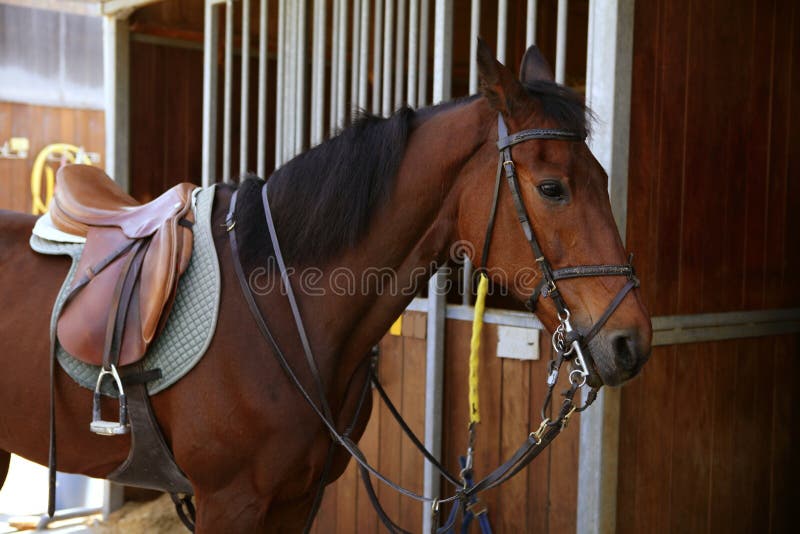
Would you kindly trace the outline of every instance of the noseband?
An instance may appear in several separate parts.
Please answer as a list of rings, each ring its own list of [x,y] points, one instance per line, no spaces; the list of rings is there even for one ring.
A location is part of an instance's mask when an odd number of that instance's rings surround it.
[[[531,140],[585,141],[585,136],[568,130],[556,129],[530,129],[510,134],[502,115],[498,113],[498,142],[499,157],[491,210],[482,251],[481,268],[487,269],[490,245],[496,218],[502,176],[505,175],[519,222],[542,274],[542,280],[525,303],[530,311],[535,311],[539,297],[551,298],[557,310],[559,325],[553,334],[552,343],[555,351],[567,359],[574,355],[574,370],[569,373],[570,383],[584,384],[589,373],[580,345],[586,346],[597,334],[630,291],[639,285],[630,257],[627,265],[589,265],[569,267],[554,270],[544,255],[532,227],[528,213],[522,199],[519,182],[511,150],[514,145]],[[592,327],[584,335],[570,325],[570,312],[555,282],[564,279],[596,276],[626,276],[627,281]]]

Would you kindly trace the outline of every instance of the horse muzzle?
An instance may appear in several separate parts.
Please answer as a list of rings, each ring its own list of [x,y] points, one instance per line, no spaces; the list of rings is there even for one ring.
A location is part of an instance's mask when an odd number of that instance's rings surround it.
[[[637,375],[650,356],[650,335],[644,335],[637,329],[626,329],[622,330],[612,330],[600,333],[591,340],[588,345],[588,364],[590,372],[587,382],[590,386],[596,387],[602,384],[613,386],[621,385]]]

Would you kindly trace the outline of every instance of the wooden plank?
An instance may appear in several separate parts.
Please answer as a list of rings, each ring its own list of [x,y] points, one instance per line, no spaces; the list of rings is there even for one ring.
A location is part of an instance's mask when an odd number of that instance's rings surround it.
[[[715,382],[712,415],[712,426],[709,430],[712,435],[710,460],[711,464],[711,475],[709,489],[709,509],[707,531],[712,532],[731,532],[735,530],[738,516],[734,501],[741,491],[733,485],[734,457],[736,448],[740,445],[738,436],[735,431],[735,422],[738,414],[732,401],[736,396],[736,387],[739,370],[738,340],[708,345],[708,357],[714,358]]]
[[[380,449],[379,443],[381,419],[379,411],[376,407],[380,401],[378,394],[373,392],[373,407],[372,414],[364,434],[359,442],[359,446],[372,465],[379,465]],[[378,532],[378,519],[361,480],[360,475],[357,484],[356,498],[357,514],[354,532],[365,534]],[[373,480],[373,485],[377,482]]]
[[[686,532],[699,532],[705,530],[709,497],[708,490],[710,479],[710,457],[711,439],[708,429],[711,424],[711,408],[714,392],[714,381],[713,359],[706,359],[696,344],[679,348],[676,360],[673,405],[675,411],[672,428],[674,436],[670,491],[668,495],[671,509],[669,517],[670,530]]]
[[[771,340],[756,339],[740,342],[740,350],[737,356],[739,371],[736,382],[736,394],[732,400],[736,414],[733,431],[738,438],[732,462],[736,467],[732,475],[732,484],[738,491],[735,500],[735,513],[736,529],[745,532],[753,532],[761,529],[768,519],[769,499],[769,484],[770,440],[764,438],[769,432],[754,431],[772,419],[772,373],[773,344]],[[740,488],[748,488],[747,497],[742,493]]]
[[[402,431],[396,423],[388,409],[382,403],[378,409],[381,420],[379,441],[381,452],[378,462],[378,470],[392,481],[398,482],[402,476],[401,449]],[[402,405],[403,364],[404,360],[403,337],[386,336],[381,344],[381,355],[379,365],[379,375],[382,385],[396,406]],[[387,515],[396,522],[400,519],[400,495],[394,490],[379,482],[376,488],[378,496]]]
[[[669,532],[671,471],[674,435],[672,430],[675,417],[674,392],[676,347],[659,347],[654,350],[649,362],[643,369],[640,378],[625,388],[641,390],[639,397],[623,395],[623,409],[634,400],[638,401],[638,418],[622,422],[626,427],[624,433],[635,437],[636,454],[635,467],[621,461],[627,456],[626,449],[620,449],[620,479],[630,478],[634,482],[629,482],[635,489],[632,499],[618,499],[619,515],[629,520],[616,522],[620,533],[655,532]],[[621,445],[628,442],[621,440]]]
[[[658,225],[653,235],[658,244],[658,251],[669,251],[657,255],[658,263],[654,276],[658,281],[654,298],[647,303],[652,306],[650,312],[656,315],[678,314],[678,293],[680,258],[678,252],[681,247],[679,228],[681,223],[682,178],[685,170],[683,160],[685,131],[687,127],[684,109],[686,94],[685,76],[687,65],[687,54],[686,29],[689,23],[688,10],[677,2],[663,2],[662,21],[659,26],[659,46],[656,59],[660,76],[658,87],[658,107],[655,119],[659,126],[657,137],[659,144],[657,171],[655,175],[656,185],[655,207],[659,218]],[[636,139],[637,133],[631,132],[631,139]]]
[[[528,504],[527,523],[529,532],[548,532],[549,486],[549,475],[550,451],[546,450],[530,464],[525,475],[528,481]],[[528,404],[529,414],[529,430],[532,431],[536,429],[541,421],[541,409],[546,391],[547,364],[552,354],[552,349],[549,342],[549,334],[543,332],[540,337],[540,347],[546,347],[541,350],[541,360],[533,361],[529,367],[530,396]],[[508,456],[504,454],[504,458]]]
[[[501,426],[500,457],[502,461],[510,457],[525,440],[532,427],[530,416],[531,395],[530,362],[501,358],[502,374]],[[521,473],[499,488],[498,500],[503,504],[499,520],[494,523],[499,532],[530,532],[528,521],[528,508],[530,503],[529,490],[529,480],[525,473]]]
[[[792,532],[796,526],[796,511],[797,480],[800,475],[800,462],[797,455],[797,443],[800,443],[800,411],[797,406],[796,396],[789,393],[797,390],[796,378],[800,372],[800,362],[797,356],[800,349],[800,335],[776,338],[774,364],[772,370],[774,384],[772,395],[774,406],[770,426],[771,463],[769,467],[770,481],[770,500],[767,519],[760,526],[771,532]]]
[[[426,359],[425,320],[426,314],[414,312],[405,313],[404,328],[413,327],[411,335],[403,337],[404,358],[403,363],[403,391],[401,413],[409,426],[422,441],[424,439],[425,409],[425,399],[423,393],[426,385],[425,368]],[[402,474],[400,480],[403,486],[418,493],[423,493],[423,456],[409,439],[404,435],[401,446],[401,456]],[[422,523],[422,506],[417,501],[401,497],[400,508],[400,525],[407,530],[414,532],[420,530]]]
[[[628,216],[626,235],[626,248],[636,254],[634,260],[638,274],[643,283],[640,289],[641,295],[652,312],[656,299],[658,252],[658,241],[654,237],[658,228],[659,218],[657,184],[653,178],[657,172],[659,148],[658,139],[659,125],[656,114],[660,77],[656,68],[652,68],[655,62],[661,34],[659,28],[662,2],[643,2],[634,9],[634,34],[633,73],[631,96],[631,114],[628,185],[629,189]]]

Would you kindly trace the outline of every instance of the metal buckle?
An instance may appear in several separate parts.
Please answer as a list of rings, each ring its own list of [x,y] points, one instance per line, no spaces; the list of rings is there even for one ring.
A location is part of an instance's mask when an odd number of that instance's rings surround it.
[[[93,417],[90,426],[91,432],[99,435],[112,436],[125,434],[129,432],[129,426],[127,412],[127,401],[120,377],[115,366],[112,364],[109,369],[102,368],[99,373],[93,397]],[[101,408],[101,400],[102,396],[101,389],[103,378],[110,375],[116,384],[119,391],[119,421],[106,421],[102,419]]]
[[[536,445],[541,444],[543,435],[550,421],[550,418],[545,418],[540,424],[537,430],[530,433],[528,437],[532,437],[536,441]]]

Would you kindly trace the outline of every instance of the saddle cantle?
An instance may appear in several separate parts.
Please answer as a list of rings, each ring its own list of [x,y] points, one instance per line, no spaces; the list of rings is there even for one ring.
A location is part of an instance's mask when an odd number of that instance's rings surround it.
[[[106,174],[96,167],[81,165],[69,165],[60,169],[57,175],[55,194],[50,210],[51,218],[58,229],[87,239],[70,292],[70,298],[57,322],[58,341],[68,353],[89,364],[102,365],[104,369],[131,364],[141,359],[166,322],[176,291],[179,277],[187,268],[192,252],[193,239],[191,228],[194,222],[192,207],[192,192],[197,186],[186,183],[174,187],[150,203],[142,205],[121,190]]]

